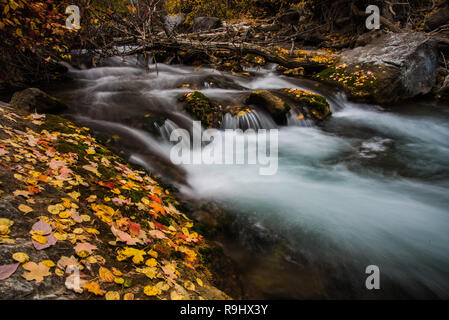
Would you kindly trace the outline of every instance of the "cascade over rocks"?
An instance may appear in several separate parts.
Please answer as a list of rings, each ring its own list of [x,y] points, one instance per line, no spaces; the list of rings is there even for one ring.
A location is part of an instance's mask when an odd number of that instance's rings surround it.
[[[247,104],[256,106],[261,108],[268,112],[272,116],[276,123],[281,124],[285,124],[286,119],[286,115],[290,109],[290,106],[283,100],[277,96],[270,92],[266,90],[259,90],[251,92],[251,93],[246,101]]]

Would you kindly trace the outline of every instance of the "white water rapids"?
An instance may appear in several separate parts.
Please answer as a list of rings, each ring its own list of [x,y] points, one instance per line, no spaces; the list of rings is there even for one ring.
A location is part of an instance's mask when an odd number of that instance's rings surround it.
[[[217,200],[234,213],[250,216],[248,228],[283,237],[289,248],[307,260],[307,268],[326,266],[323,271],[342,275],[338,282],[348,283],[349,293],[340,292],[337,297],[376,297],[376,293],[368,293],[364,287],[365,269],[370,264],[380,266],[382,287],[386,297],[396,297],[395,292],[417,298],[438,297],[449,298],[449,108],[431,104],[411,103],[389,110],[374,106],[350,103],[343,96],[322,90],[310,82],[278,76],[270,69],[258,71],[257,77],[246,78],[204,69],[195,72],[193,67],[160,65],[158,77],[153,66],[149,75],[133,60],[124,63],[116,59],[111,66],[79,71],[72,69],[71,73],[76,80],[76,88],[59,92],[71,101],[69,115],[82,124],[120,136],[125,148],[133,154],[132,160],[151,170],[155,167],[155,159],[168,158],[170,147],[167,137],[175,127],[188,127],[191,118],[179,109],[178,96],[191,90],[181,85],[194,82],[206,96],[224,105],[235,105],[241,103],[242,92],[258,89],[293,88],[315,90],[325,95],[331,104],[333,116],[319,126],[290,119],[289,126],[279,128],[279,169],[275,176],[261,176],[255,166],[185,165],[187,183],[181,186],[181,191],[193,198]],[[302,284],[304,265],[292,256],[285,269],[273,267],[271,289],[284,298],[310,297],[326,295],[326,284]],[[274,122],[261,111],[244,118],[227,118],[223,127],[275,128]],[[161,115],[164,120],[151,131],[134,125],[132,119],[144,120],[147,113]],[[250,273],[270,278],[266,271],[271,257],[256,257],[260,263],[244,266]],[[211,75],[233,80],[237,88],[219,88],[209,84]],[[151,161],[141,155],[146,152],[156,155]]]

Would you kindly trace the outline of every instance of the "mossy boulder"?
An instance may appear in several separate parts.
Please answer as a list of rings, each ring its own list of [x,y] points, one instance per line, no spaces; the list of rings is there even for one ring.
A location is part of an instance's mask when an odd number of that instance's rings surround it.
[[[215,104],[208,98],[202,93],[197,91],[187,93],[179,99],[185,103],[183,109],[190,114],[195,118],[200,121],[205,128],[215,128],[219,127],[222,121],[223,117],[223,111],[219,106]]]
[[[24,109],[30,112],[45,113],[51,113],[56,114],[61,113],[68,108],[63,102],[47,94],[41,90],[37,88],[30,88],[14,93],[14,94],[10,102],[11,105]]]
[[[349,67],[345,64],[342,64],[335,67],[331,67],[324,70],[315,76],[315,80],[320,80],[344,90],[352,99],[356,100],[372,102],[376,101],[379,84],[378,75],[374,72],[373,72],[369,66],[363,67],[360,66],[356,67]]]
[[[328,68],[316,75],[316,79],[338,86],[346,91],[352,99],[386,104],[408,99],[429,93],[436,84],[438,69],[438,60],[437,43],[421,33],[396,33],[384,35],[364,46],[342,52],[336,65]]]
[[[286,120],[286,114],[289,112],[290,108],[289,104],[279,97],[269,91],[265,90],[258,90],[256,91],[252,91],[246,101],[246,104],[255,106],[265,110],[267,112],[272,116],[276,123],[281,124],[285,124]]]
[[[332,114],[331,112],[329,104],[325,98],[315,93],[309,91],[290,88],[281,89],[281,93],[288,95],[289,98],[295,102],[295,106],[300,108],[301,113],[305,113],[304,110],[305,108],[307,112],[311,116],[316,120],[323,120]]]

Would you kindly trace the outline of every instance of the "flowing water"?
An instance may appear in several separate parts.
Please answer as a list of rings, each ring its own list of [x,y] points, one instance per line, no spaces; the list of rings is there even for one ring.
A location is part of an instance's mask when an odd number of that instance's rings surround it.
[[[275,298],[435,298],[449,298],[449,108],[431,103],[414,102],[388,109],[348,102],[343,95],[325,89],[312,82],[279,76],[271,68],[252,70],[254,77],[235,76],[204,68],[197,70],[192,67],[158,64],[158,75],[153,64],[149,75],[136,58],[129,58],[125,61],[115,57],[106,66],[82,71],[70,69],[74,81],[56,93],[71,104],[67,116],[110,137],[131,161],[177,182],[184,194],[193,199],[214,200],[235,214],[234,228],[224,248],[240,269],[242,279],[255,289],[250,297]],[[176,168],[169,160],[171,132],[178,127],[191,130],[192,119],[180,109],[179,96],[198,87],[205,95],[223,105],[237,105],[242,103],[246,92],[257,89],[300,88],[322,93],[331,103],[332,117],[318,125],[290,114],[288,126],[279,127],[279,168],[276,175],[261,176],[256,166],[187,165]],[[278,127],[262,110],[255,110],[243,117],[226,116],[221,128],[266,129]],[[380,290],[369,291],[365,287],[367,265],[377,265],[380,270]],[[237,135],[238,140],[248,138],[243,135]]]

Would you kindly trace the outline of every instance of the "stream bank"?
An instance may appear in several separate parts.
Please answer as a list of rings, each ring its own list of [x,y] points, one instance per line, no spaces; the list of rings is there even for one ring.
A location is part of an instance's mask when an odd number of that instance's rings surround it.
[[[54,87],[52,93],[67,102],[69,108],[65,115],[80,125],[88,126],[131,161],[144,167],[155,175],[169,180],[181,192],[180,199],[190,207],[191,214],[206,224],[222,226],[210,238],[217,241],[236,266],[238,276],[245,286],[241,296],[257,298],[415,298],[445,297],[447,293],[444,265],[448,263],[444,248],[448,240],[444,231],[448,223],[446,211],[448,178],[447,165],[448,110],[444,105],[417,99],[407,103],[381,107],[351,102],[343,95],[315,82],[279,75],[274,65],[248,70],[254,77],[189,66],[158,64],[159,75],[153,64],[149,75],[137,57],[131,57],[124,61],[115,57],[102,67],[71,71],[74,81],[61,88]],[[256,90],[275,92],[285,88],[308,91],[324,97],[331,107],[332,115],[322,121],[307,121],[293,114],[287,114],[286,125],[279,125],[260,107],[252,106],[252,112],[225,116],[221,128],[279,128],[279,173],[272,177],[259,177],[254,166],[173,166],[168,159],[170,134],[176,127],[191,130],[193,115],[184,111],[180,97],[190,92],[199,91],[212,102],[224,106],[245,106],[247,95]],[[364,288],[365,269],[368,264],[378,264],[382,271],[383,290],[371,293]],[[225,223],[214,217],[224,210]]]

